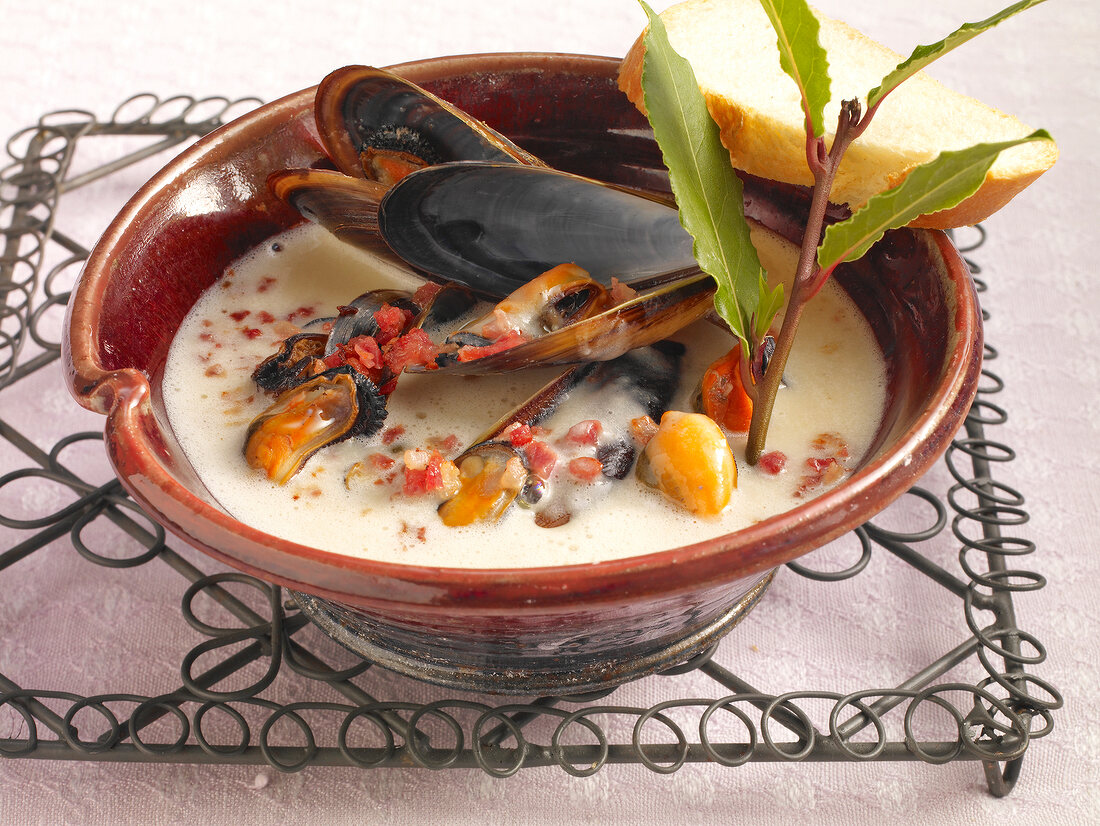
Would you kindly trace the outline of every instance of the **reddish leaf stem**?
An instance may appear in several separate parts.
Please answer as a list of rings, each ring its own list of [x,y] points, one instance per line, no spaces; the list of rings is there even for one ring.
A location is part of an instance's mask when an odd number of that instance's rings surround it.
[[[842,103],[837,130],[831,148],[825,153],[823,139],[807,135],[807,160],[815,179],[810,209],[794,280],[774,352],[758,384],[750,391],[754,402],[745,457],[750,465],[755,465],[763,453],[774,405],[799,322],[806,304],[821,289],[832,270],[822,271],[816,261],[818,248],[824,228],[824,221],[835,176],[845,151],[866,127],[872,111],[861,121],[859,100],[850,100]]]

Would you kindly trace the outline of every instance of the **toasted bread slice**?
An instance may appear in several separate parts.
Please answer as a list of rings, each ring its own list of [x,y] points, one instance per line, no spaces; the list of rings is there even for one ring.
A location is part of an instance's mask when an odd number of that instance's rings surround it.
[[[774,29],[757,0],[688,0],[661,13],[672,47],[690,62],[735,168],[758,176],[789,183],[809,185],[814,181],[806,165],[804,123],[796,84],[781,70]],[[1034,130],[1015,118],[946,87],[921,72],[887,95],[866,132],[848,149],[835,182],[830,200],[856,208],[875,194],[898,184],[916,166],[944,151],[1027,135]],[[1000,208],[1053,164],[1059,154],[1053,141],[1035,141],[1001,152],[980,189],[958,206],[917,219],[912,226],[947,228],[976,224]],[[863,97],[904,58],[843,23],[819,16],[821,43],[828,53],[833,100],[824,112],[830,141],[842,98]],[[623,60],[618,85],[644,113],[641,80],[644,43],[640,36]]]

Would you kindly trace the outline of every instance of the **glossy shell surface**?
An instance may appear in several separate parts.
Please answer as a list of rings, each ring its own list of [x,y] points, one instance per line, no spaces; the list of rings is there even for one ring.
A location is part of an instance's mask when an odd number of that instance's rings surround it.
[[[291,543],[227,516],[212,500],[176,443],[161,404],[160,380],[170,342],[181,320],[198,297],[236,257],[302,218],[270,193],[265,181],[277,169],[311,167],[323,159],[312,111],[314,92],[309,88],[260,108],[192,146],[145,185],[113,221],[90,257],[69,306],[63,354],[70,389],[83,406],[106,415],[106,447],[123,484],[154,518],[183,540],[236,568],[319,598],[377,649],[376,658],[406,673],[453,685],[501,692],[583,691],[615,684],[682,661],[712,644],[757,596],[772,569],[804,554],[865,521],[907,489],[943,453],[961,422],[976,389],[982,353],[980,314],[966,266],[948,239],[940,233],[904,230],[892,233],[862,262],[836,274],[870,321],[887,357],[890,381],[888,411],[870,455],[844,485],[783,515],[708,542],[596,565],[507,570],[453,569],[374,563]],[[667,182],[644,120],[616,89],[617,59],[551,54],[517,54],[442,58],[398,67],[398,71],[461,106],[559,169],[660,191]],[[771,205],[766,187],[753,194],[758,210],[779,226],[792,226],[783,206]]]

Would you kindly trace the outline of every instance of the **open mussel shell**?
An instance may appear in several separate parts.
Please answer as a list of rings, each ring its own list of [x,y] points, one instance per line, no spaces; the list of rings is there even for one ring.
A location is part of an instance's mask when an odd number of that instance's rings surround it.
[[[370,252],[409,272],[409,266],[391,250],[381,237],[378,227],[378,211],[380,202],[388,187],[376,181],[350,177],[338,171],[316,169],[291,169],[273,172],[266,182],[273,193],[307,219],[322,226],[340,240]]]
[[[284,485],[314,453],[327,446],[351,437],[372,435],[380,429],[386,416],[385,402],[375,385],[362,374],[347,366],[341,366],[321,373],[293,387],[281,394],[271,406],[253,420],[248,429],[243,453],[248,466],[261,470],[274,482]]]
[[[539,160],[486,125],[418,86],[386,70],[367,66],[348,66],[331,72],[319,85],[315,98],[314,113],[321,139],[334,163],[345,175],[372,177],[363,167],[363,155],[372,150],[390,151],[418,158],[428,165],[460,160],[531,164],[542,164]]]
[[[635,191],[552,169],[511,164],[451,163],[425,168],[407,175],[383,196],[376,217],[378,229],[390,249],[412,266],[433,278],[462,282],[480,294],[499,297],[508,294],[533,277],[563,262],[573,262],[607,285],[613,278],[628,283],[693,266],[692,239],[680,224],[677,208],[667,202]]]
[[[631,350],[649,345],[666,338],[705,315],[713,305],[715,282],[709,275],[695,269],[683,271],[656,286],[602,312],[577,321],[505,350],[466,360],[447,355],[439,360],[433,370],[469,375],[508,372],[534,367],[606,361],[617,358]],[[421,371],[426,368],[410,367],[410,371]]]
[[[551,463],[549,472],[533,467],[523,449],[510,444],[508,433],[514,425],[537,426],[559,438],[573,425],[594,415],[601,426],[594,449],[605,482],[623,480],[634,466],[637,454],[630,421],[639,415],[659,420],[670,404],[680,382],[684,345],[673,341],[661,341],[649,346],[635,349],[611,361],[582,363],[564,372],[495,423],[454,461],[462,473],[462,487],[439,507],[440,516],[448,525],[498,520],[514,502],[535,510],[534,524],[547,529],[565,524],[578,509],[595,506],[599,499],[588,484],[578,488],[562,478],[564,461]]]
[[[531,485],[537,484],[525,462],[521,452],[509,444],[498,442],[491,442],[478,445],[466,451],[456,461],[461,475],[460,490],[440,504],[437,511],[442,522],[450,527],[497,521]]]

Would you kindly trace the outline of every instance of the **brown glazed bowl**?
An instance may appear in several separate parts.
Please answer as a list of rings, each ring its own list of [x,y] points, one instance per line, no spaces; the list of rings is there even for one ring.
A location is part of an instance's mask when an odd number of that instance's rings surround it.
[[[302,219],[270,194],[264,181],[273,170],[314,165],[323,158],[312,115],[312,88],[259,108],[196,143],[149,181],[118,215],[92,253],[69,305],[64,351],[71,391],[84,407],[106,414],[106,445],[117,474],[133,497],[164,527],[219,561],[295,591],[306,614],[346,645],[392,669],[443,685],[503,693],[572,693],[601,689],[684,661],[712,645],[760,597],[774,569],[856,527],[901,494],[944,452],[970,406],[979,376],[982,348],[980,314],[968,271],[950,241],[940,232],[902,230],[891,233],[862,261],[836,274],[870,321],[887,357],[890,380],[888,409],[874,447],[860,468],[841,486],[786,513],[736,533],[689,546],[594,565],[502,570],[436,568],[370,562],[295,544],[234,520],[215,503],[178,447],[162,407],[160,382],[170,341],[189,308],[237,256]],[[645,120],[616,88],[616,59],[558,54],[497,54],[433,59],[396,67],[398,71],[489,123],[556,167],[639,187],[667,188],[667,179]],[[804,193],[750,180],[747,187],[750,215],[793,237]]]

